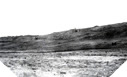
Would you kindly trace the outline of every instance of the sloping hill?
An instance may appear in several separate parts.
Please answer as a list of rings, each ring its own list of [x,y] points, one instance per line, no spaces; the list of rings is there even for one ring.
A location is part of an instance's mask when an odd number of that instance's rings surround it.
[[[107,25],[101,26],[97,26],[89,28],[81,29],[74,29],[66,31],[61,32],[57,32],[47,35],[41,36],[37,35],[33,36],[29,35],[25,36],[17,36],[1,37],[0,40],[0,50],[39,50],[39,52],[43,52],[54,51],[54,52],[63,51],[82,50],[89,49],[102,49],[107,48],[105,49],[114,48],[126,48],[127,46],[127,24],[125,21],[124,23],[120,23]]]

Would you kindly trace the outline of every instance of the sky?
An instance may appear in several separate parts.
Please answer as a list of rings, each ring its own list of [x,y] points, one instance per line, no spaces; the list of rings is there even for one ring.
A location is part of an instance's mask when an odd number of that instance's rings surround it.
[[[118,23],[125,22],[127,21],[127,12],[126,7],[127,7],[126,3],[127,1],[125,0],[0,0],[0,37],[2,36],[6,36],[25,35],[42,35],[49,34],[53,32],[57,32],[71,29],[78,28],[83,28],[92,27],[96,25],[100,26],[103,25]]]

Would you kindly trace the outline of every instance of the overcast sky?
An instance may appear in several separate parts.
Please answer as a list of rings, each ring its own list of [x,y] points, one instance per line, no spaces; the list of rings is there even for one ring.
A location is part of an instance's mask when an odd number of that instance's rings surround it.
[[[127,5],[127,1],[125,0],[0,0],[0,36],[4,36],[23,35],[41,35],[48,34],[54,32],[62,31],[71,29],[76,28],[84,28],[93,26],[98,25],[114,24],[115,23],[126,22],[127,20],[127,9],[126,11]]]

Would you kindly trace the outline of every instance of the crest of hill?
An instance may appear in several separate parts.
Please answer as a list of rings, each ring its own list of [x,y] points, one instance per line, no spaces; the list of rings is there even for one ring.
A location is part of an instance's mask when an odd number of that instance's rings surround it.
[[[95,26],[90,28],[78,29],[72,29],[67,31],[59,32],[55,32],[51,34],[42,36],[37,35],[31,36],[33,35],[19,36],[15,36],[1,37],[0,40],[0,50],[39,50],[48,52],[49,51],[56,51],[54,52],[61,51],[66,51],[77,50],[94,49],[111,48],[126,48],[127,46],[127,38],[126,40],[127,34],[127,24],[125,21],[124,23],[120,23],[107,25],[101,26]]]

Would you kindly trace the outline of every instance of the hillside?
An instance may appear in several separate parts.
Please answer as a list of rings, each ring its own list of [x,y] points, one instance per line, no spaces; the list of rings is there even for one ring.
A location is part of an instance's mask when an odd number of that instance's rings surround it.
[[[90,28],[80,29],[74,29],[66,31],[61,32],[57,32],[47,35],[41,36],[37,35],[33,36],[29,35],[23,36],[15,36],[1,37],[0,40],[0,48],[1,52],[5,50],[16,50],[15,52],[19,50],[38,50],[38,52],[50,52],[67,51],[78,50],[95,49],[102,49],[119,48],[126,48],[127,46],[127,23],[125,22],[123,23],[112,24],[101,26],[95,26]]]

